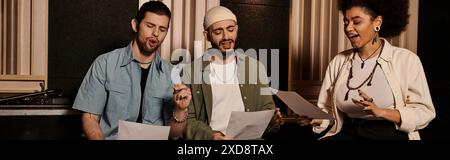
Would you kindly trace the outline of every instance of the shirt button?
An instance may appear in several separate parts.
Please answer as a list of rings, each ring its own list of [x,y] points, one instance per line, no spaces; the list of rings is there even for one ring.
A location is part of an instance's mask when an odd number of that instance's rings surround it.
[[[200,94],[200,91],[197,91],[197,94]]]
[[[247,97],[244,97],[244,100],[247,100]]]
[[[250,109],[246,109],[246,112],[250,112]]]
[[[243,88],[243,85],[240,85],[241,88]]]

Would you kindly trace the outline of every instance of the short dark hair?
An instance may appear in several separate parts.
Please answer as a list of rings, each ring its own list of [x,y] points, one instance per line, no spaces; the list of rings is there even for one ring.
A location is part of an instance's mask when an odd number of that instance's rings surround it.
[[[171,18],[171,12],[169,8],[163,3],[159,1],[150,1],[145,3],[144,3],[137,13],[136,18],[136,19],[139,25],[144,18],[146,13],[147,12],[151,12],[160,15],[164,15],[169,17],[170,20]]]
[[[407,25],[409,22],[409,18],[410,16],[408,12],[409,8],[409,0],[339,0],[339,10],[344,14],[348,10],[354,7],[360,7],[366,10],[368,14],[372,16],[372,20],[379,16],[383,16],[383,23],[382,28],[380,31],[380,36],[387,38],[394,37],[399,35],[405,30]]]

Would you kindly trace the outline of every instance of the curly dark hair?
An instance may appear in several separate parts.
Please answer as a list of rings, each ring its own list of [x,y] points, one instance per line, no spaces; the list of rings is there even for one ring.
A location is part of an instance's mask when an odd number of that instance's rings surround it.
[[[339,10],[344,14],[348,10],[354,7],[361,7],[365,9],[372,18],[372,20],[381,15],[383,18],[383,23],[382,28],[380,32],[380,36],[387,38],[394,37],[399,35],[405,30],[407,25],[409,22],[409,18],[410,16],[408,12],[409,8],[409,0],[339,0]]]

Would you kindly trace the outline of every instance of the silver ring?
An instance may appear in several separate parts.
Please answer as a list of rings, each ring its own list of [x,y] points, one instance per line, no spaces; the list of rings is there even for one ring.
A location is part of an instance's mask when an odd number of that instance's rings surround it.
[[[368,101],[369,102],[373,103],[371,102],[373,102],[373,98],[369,98]]]

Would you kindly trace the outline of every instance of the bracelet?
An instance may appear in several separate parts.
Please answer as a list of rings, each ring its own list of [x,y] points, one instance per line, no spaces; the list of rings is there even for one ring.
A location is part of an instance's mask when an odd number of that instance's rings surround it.
[[[179,119],[176,117],[176,113],[174,111],[172,114],[173,118],[176,123],[182,123],[186,122],[187,118],[187,113],[188,112],[184,111],[184,118],[183,119]]]

